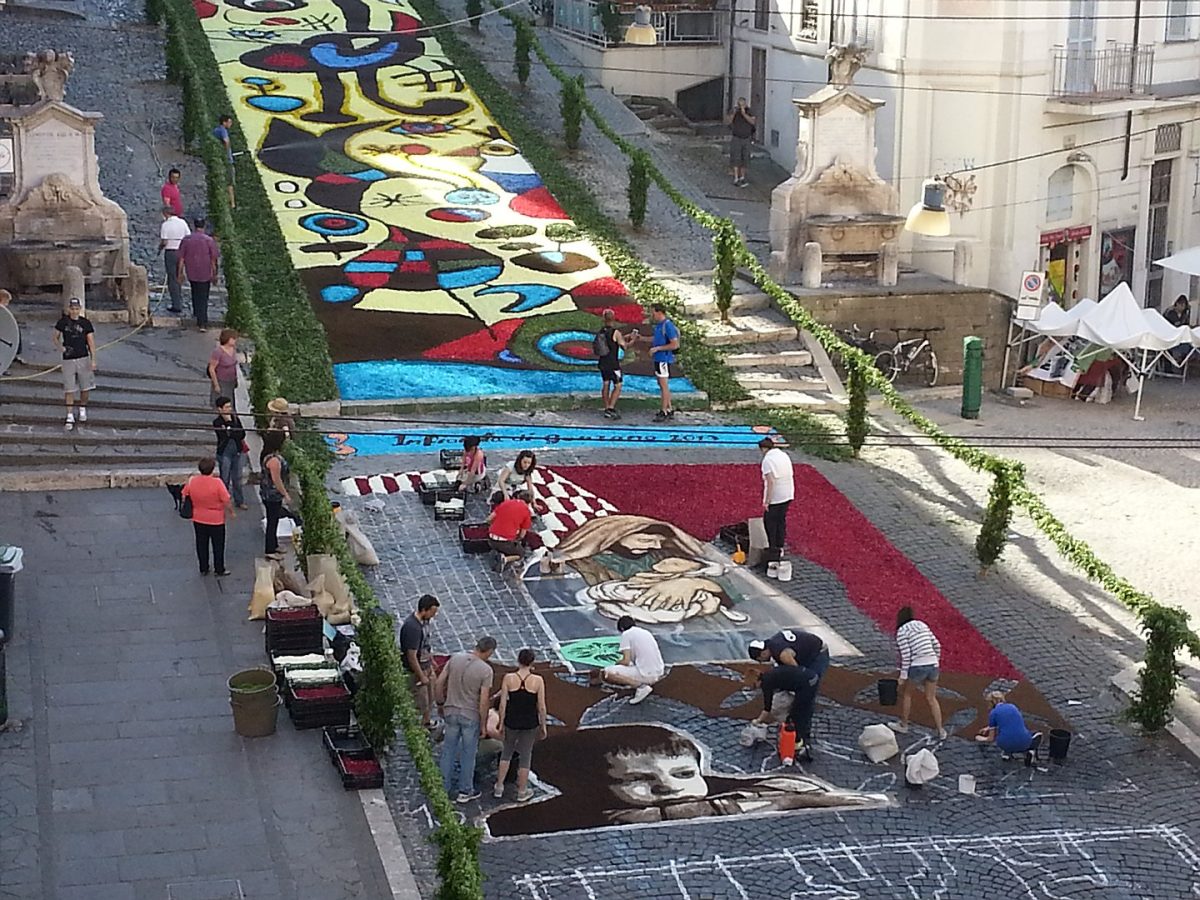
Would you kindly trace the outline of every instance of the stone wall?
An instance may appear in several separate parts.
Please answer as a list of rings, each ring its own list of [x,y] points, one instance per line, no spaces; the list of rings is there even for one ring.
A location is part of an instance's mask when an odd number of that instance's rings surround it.
[[[840,296],[830,293],[800,295],[801,301],[820,321],[837,329],[848,329],[856,323],[864,333],[877,328],[876,341],[890,346],[896,340],[895,328],[903,329],[903,338],[918,337],[920,332],[907,329],[943,329],[929,334],[939,361],[939,385],[958,384],[962,381],[963,338],[971,334],[983,339],[984,387],[990,389],[999,388],[1010,313],[1010,301],[993,292],[982,290],[964,290],[957,292]]]

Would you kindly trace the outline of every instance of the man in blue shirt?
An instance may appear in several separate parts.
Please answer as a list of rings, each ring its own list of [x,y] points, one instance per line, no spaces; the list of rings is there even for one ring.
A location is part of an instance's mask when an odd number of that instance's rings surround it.
[[[224,114],[219,117],[218,124],[212,131],[213,136],[223,145],[227,159],[229,179],[228,188],[229,203],[232,210],[236,208],[234,188],[235,170],[234,158],[232,150],[229,130],[233,121],[229,114]]]
[[[1021,712],[1014,704],[1007,702],[1005,694],[999,691],[991,691],[985,696],[992,708],[988,718],[988,726],[980,732],[976,740],[982,742],[993,742],[1001,749],[1003,758],[1010,758],[1017,754],[1025,754],[1025,761],[1027,766],[1031,765],[1039,749],[1042,737],[1041,733],[1031,734],[1024,722]]]
[[[652,308],[652,319],[654,324],[652,345],[650,349],[654,364],[654,370],[661,396],[661,409],[655,416],[655,421],[663,422],[674,419],[669,382],[671,376],[670,365],[676,361],[675,351],[679,348],[680,332],[667,316],[665,307],[661,304],[654,304]]]

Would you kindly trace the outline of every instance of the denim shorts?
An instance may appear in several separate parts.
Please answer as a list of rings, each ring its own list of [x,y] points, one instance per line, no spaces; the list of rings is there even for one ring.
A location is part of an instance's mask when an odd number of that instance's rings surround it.
[[[915,686],[923,684],[925,682],[937,682],[939,674],[939,667],[936,665],[925,665],[923,666],[912,666],[908,671],[908,681]]]

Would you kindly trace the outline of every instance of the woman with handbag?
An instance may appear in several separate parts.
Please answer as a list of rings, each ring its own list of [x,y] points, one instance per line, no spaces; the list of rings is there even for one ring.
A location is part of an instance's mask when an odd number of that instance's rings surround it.
[[[291,506],[291,498],[287,488],[289,464],[280,451],[287,437],[282,431],[267,431],[263,436],[263,444],[260,460],[262,472],[260,478],[259,490],[266,514],[265,557],[272,559],[283,559],[284,554],[279,551],[277,533],[278,522],[284,514],[284,505]]]
[[[238,380],[238,367],[237,348],[238,332],[227,327],[220,332],[217,346],[212,352],[206,369],[211,388],[210,402],[216,403],[217,399],[222,396],[229,398],[231,403]]]
[[[228,396],[220,396],[216,398],[215,405],[218,415],[213,421],[216,438],[216,458],[221,479],[239,509],[248,509],[244,499],[242,481],[242,454],[248,450],[245,440],[246,432],[238,416],[234,413],[232,401]]]
[[[182,489],[184,507],[180,514],[186,516],[190,509],[195,535],[197,556],[201,576],[209,573],[209,546],[211,545],[213,566],[218,577],[230,574],[225,567],[225,515],[227,507],[233,516],[230,493],[220,478],[214,474],[215,462],[212,457],[204,457],[198,464],[199,474],[191,477]]]

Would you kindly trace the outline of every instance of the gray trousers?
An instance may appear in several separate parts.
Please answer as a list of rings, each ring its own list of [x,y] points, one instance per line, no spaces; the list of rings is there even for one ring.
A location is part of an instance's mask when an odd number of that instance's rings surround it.
[[[166,269],[166,280],[168,292],[170,299],[170,310],[178,312],[182,310],[182,297],[181,286],[177,276],[178,250],[165,249],[164,254],[164,262]]]

